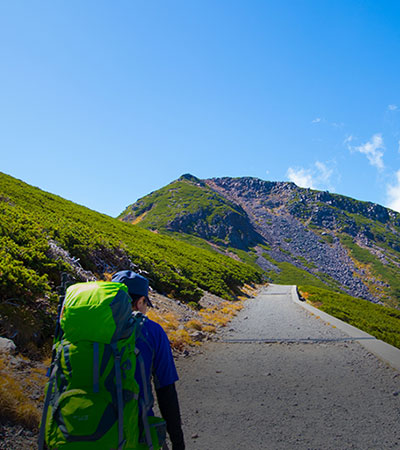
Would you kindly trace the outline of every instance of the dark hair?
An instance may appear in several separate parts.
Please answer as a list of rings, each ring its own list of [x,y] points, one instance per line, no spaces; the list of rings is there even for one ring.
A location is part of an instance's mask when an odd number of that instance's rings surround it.
[[[139,299],[143,297],[143,295],[135,294],[129,294],[132,300],[132,305],[135,306]]]

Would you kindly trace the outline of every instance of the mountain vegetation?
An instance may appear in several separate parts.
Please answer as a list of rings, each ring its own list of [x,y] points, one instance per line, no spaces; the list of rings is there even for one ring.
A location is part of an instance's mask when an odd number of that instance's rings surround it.
[[[218,178],[201,180],[187,173],[163,188],[144,197],[128,207],[120,216],[123,221],[164,234],[169,234],[202,247],[207,246],[263,270],[270,281],[278,283],[306,284],[328,289],[397,308],[400,304],[400,214],[376,204],[358,201],[344,196],[298,187],[294,183],[265,181],[254,178]]]
[[[52,194],[40,190],[10,176],[0,173],[0,335],[13,338],[21,347],[31,346],[32,351],[40,347],[52,333],[54,321],[49,320],[49,312],[54,314],[57,295],[56,288],[60,282],[60,272],[68,272],[75,280],[105,279],[117,270],[130,269],[145,272],[155,290],[186,302],[197,302],[205,290],[227,299],[235,298],[243,284],[262,281],[262,270],[217,252],[194,246],[167,236],[149,231],[96,212]]]
[[[131,205],[116,219],[75,204],[4,174],[0,175],[0,335],[11,338],[29,354],[39,353],[52,334],[61,272],[67,272],[76,280],[109,279],[111,273],[128,268],[143,272],[151,279],[151,286],[159,292],[195,305],[205,290],[226,299],[236,298],[242,285],[267,280],[275,283],[305,285],[310,293],[333,292],[345,311],[355,304],[347,301],[350,296],[381,305],[399,309],[400,289],[400,215],[381,206],[329,193],[300,188],[292,183],[268,182],[253,178],[221,178],[200,180],[191,175],[186,175]],[[388,329],[380,334],[395,342]],[[365,302],[355,308],[368,310]]]
[[[269,281],[279,284],[294,284],[300,286],[304,296],[315,306],[393,345],[400,347],[400,214],[373,203],[359,201],[335,194],[300,188],[292,183],[268,182],[253,178],[219,178],[200,180],[187,173],[177,180],[130,205],[120,216],[123,221],[164,234],[173,236],[203,248],[208,247],[242,261],[253,267],[260,267]]]
[[[400,310],[375,304],[362,299],[358,299],[344,294],[340,294],[321,288],[303,285],[298,287],[301,294],[307,300],[314,306],[329,314],[342,320],[394,346],[400,348]]]
[[[165,233],[169,231],[177,231],[186,235],[198,236],[216,244],[223,244],[228,241],[233,247],[246,249],[259,241],[261,237],[254,232],[245,211],[237,204],[227,199],[211,188],[204,182],[190,175],[183,175],[179,180],[152,193],[127,208],[119,217],[124,220],[148,229],[161,230]],[[221,222],[222,218],[230,224],[229,231]]]
[[[112,272],[124,269],[136,270],[150,277],[152,289],[169,296],[168,302],[197,316],[179,325],[173,313],[152,311],[153,318],[169,330],[172,344],[179,349],[191,341],[193,335],[211,333],[228,320],[241,305],[229,301],[238,298],[244,285],[269,281],[282,284],[296,284],[305,298],[317,307],[400,348],[400,281],[398,276],[400,264],[400,215],[381,206],[329,193],[300,188],[292,183],[267,182],[253,178],[219,178],[200,180],[188,174],[128,206],[118,218],[112,218],[31,186],[0,172],[0,336],[11,338],[17,345],[18,350],[36,361],[20,356],[8,358],[0,356],[0,374],[5,382],[0,387],[0,419],[22,424],[26,428],[37,429],[38,411],[45,380],[45,365],[40,360],[50,352],[61,272],[67,272],[73,280],[110,279]],[[228,300],[200,309],[198,303],[205,291]]]

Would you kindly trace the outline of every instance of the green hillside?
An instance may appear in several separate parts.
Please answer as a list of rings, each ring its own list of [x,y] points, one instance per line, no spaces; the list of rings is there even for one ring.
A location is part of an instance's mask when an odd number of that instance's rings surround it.
[[[342,320],[390,344],[400,348],[400,311],[397,309],[374,304],[365,300],[352,297],[348,295],[336,293],[310,285],[300,285],[299,289],[302,295],[314,306],[329,314]]]
[[[9,334],[10,315],[15,307],[26,309],[33,305],[41,305],[40,311],[48,309],[56,296],[55,288],[59,283],[61,271],[66,271],[79,278],[75,261],[79,260],[81,269],[92,272],[100,280],[108,273],[134,266],[147,272],[153,288],[181,300],[198,302],[204,289],[227,299],[233,298],[244,283],[260,282],[262,278],[261,271],[223,255],[193,246],[187,243],[143,229],[96,212],[52,194],[40,190],[10,176],[0,173],[0,309],[2,334]],[[63,253],[68,252],[70,258],[62,258]]]
[[[184,175],[179,179],[160,189],[140,199],[133,205],[128,206],[118,218],[126,218],[131,221],[136,221],[141,226],[145,228],[163,229],[164,230],[168,229],[169,222],[179,216],[183,216],[189,214],[195,214],[199,211],[203,211],[207,221],[211,224],[214,217],[220,214],[225,215],[229,210],[238,214],[241,213],[237,206],[232,204],[212,190],[202,182],[194,177],[188,175],[186,179]]]
[[[303,269],[299,268],[292,264],[287,262],[278,262],[274,260],[268,255],[264,254],[263,256],[275,265],[279,270],[278,272],[271,270],[267,272],[268,280],[276,284],[291,285],[308,284],[317,287],[325,288],[330,287],[332,290],[339,291],[341,286],[327,275],[322,272],[318,272],[318,276],[310,273]]]
[[[255,244],[262,239],[253,229],[246,214],[241,207],[225,198],[213,190],[202,181],[191,175],[187,174],[182,176],[177,180],[158,190],[140,199],[134,204],[129,206],[120,214],[119,218],[126,222],[138,225],[142,228],[160,231],[165,234],[172,234],[178,230],[179,234],[196,236],[205,239],[218,245],[227,246],[232,245],[237,248],[242,248],[246,249],[250,246]],[[228,226],[232,223],[236,224],[234,227]]]
[[[121,220],[138,225],[142,228],[173,236],[203,248],[210,248],[238,259],[254,267],[260,266],[266,273],[268,280],[280,284],[310,284],[348,293],[353,296],[395,307],[400,307],[400,214],[377,204],[360,201],[337,194],[301,188],[292,183],[282,182],[270,182],[250,177],[233,178],[227,177],[202,180],[187,174],[164,187],[144,197],[128,207],[120,216]]]

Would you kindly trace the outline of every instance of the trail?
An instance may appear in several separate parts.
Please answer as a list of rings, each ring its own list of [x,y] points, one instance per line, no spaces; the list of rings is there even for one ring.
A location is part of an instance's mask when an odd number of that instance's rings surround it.
[[[269,286],[256,298],[247,302],[245,307],[216,342],[205,343],[201,354],[177,361],[180,378],[178,388],[185,435],[188,450],[293,449],[379,449],[400,448],[400,373],[389,367],[367,351],[356,341],[349,341],[348,336],[292,302],[289,286]]]

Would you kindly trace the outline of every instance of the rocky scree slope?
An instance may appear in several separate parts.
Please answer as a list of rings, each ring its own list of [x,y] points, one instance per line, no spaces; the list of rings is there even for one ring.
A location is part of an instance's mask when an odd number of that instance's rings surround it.
[[[187,173],[177,180],[130,205],[120,216],[122,220],[165,233],[173,234],[185,240],[201,238],[218,251],[255,263],[265,271],[271,281],[324,285],[373,302],[380,302],[393,306],[399,306],[400,292],[400,283],[398,275],[400,264],[400,214],[379,205],[331,193],[301,188],[290,182],[270,182],[251,177],[237,178],[226,177],[201,180]],[[199,239],[196,244],[205,245]]]

